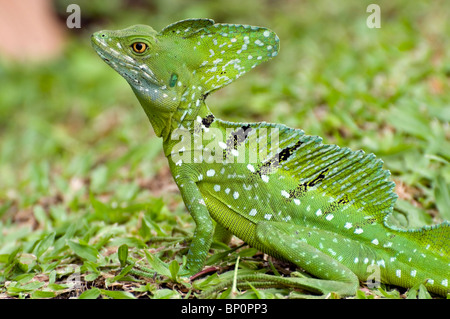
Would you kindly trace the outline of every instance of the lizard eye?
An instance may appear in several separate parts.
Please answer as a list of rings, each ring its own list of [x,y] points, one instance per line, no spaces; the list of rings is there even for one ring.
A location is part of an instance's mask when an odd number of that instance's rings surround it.
[[[147,44],[146,44],[142,42],[136,42],[131,45],[132,49],[137,53],[142,53],[148,48]]]

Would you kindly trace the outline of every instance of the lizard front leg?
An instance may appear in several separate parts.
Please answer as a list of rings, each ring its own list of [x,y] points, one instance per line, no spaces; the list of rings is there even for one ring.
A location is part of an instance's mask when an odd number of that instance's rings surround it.
[[[205,261],[213,240],[214,230],[214,224],[201,193],[195,181],[188,177],[177,177],[176,181],[178,185],[184,202],[196,225],[193,237],[187,256],[187,261],[184,270],[179,274],[183,276],[191,276],[200,271],[205,263]]]

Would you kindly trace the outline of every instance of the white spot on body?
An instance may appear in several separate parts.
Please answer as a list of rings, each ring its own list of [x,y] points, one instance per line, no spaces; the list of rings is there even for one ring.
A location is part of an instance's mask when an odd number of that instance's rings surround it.
[[[333,249],[329,248],[328,250],[331,254],[331,255],[335,256],[336,254],[336,253]]]
[[[258,39],[254,41],[255,44],[259,46],[265,45],[263,43],[263,42]]]
[[[281,193],[281,195],[285,197],[285,198],[289,198],[290,196],[290,194],[284,190],[282,190]]]

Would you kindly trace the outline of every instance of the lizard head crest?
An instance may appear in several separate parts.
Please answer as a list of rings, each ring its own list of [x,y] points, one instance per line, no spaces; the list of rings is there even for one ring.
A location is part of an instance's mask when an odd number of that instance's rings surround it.
[[[279,48],[279,39],[274,32],[266,28],[248,25],[226,24],[215,24],[213,20],[207,19],[190,19],[177,22],[166,27],[159,33],[162,39],[171,38],[178,43],[180,43],[185,55],[181,61],[185,61],[191,75],[191,84],[199,87],[203,94],[208,94],[230,83],[259,64],[270,59],[278,54]]]

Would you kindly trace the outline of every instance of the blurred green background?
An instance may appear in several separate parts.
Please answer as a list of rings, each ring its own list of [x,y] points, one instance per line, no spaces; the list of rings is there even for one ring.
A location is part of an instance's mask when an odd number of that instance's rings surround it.
[[[82,216],[105,222],[124,222],[131,214],[101,215],[93,203],[101,202],[112,207],[127,207],[154,199],[163,199],[165,213],[154,219],[164,224],[163,218],[178,212],[190,223],[161,151],[161,143],[155,136],[145,115],[125,80],[100,60],[90,45],[90,34],[101,29],[119,29],[134,24],[150,24],[156,31],[180,19],[207,17],[221,23],[260,25],[274,30],[280,38],[281,50],[278,56],[207,99],[207,103],[218,118],[234,121],[259,121],[276,122],[303,129],[308,135],[321,135],[327,143],[373,152],[382,159],[397,185],[396,190],[400,197],[397,218],[400,225],[417,226],[450,219],[450,93],[450,16],[450,1],[360,1],[231,0],[209,1],[163,0],[54,0],[52,6],[66,40],[62,53],[44,62],[19,61],[0,55],[0,254],[10,254],[21,242],[23,251],[33,252],[33,245],[26,246],[33,231],[37,238],[47,231],[66,229],[68,222],[78,222]],[[367,6],[375,2],[381,7],[381,29],[371,29],[366,26]],[[81,9],[81,29],[70,29],[66,27],[67,5],[77,3]],[[111,237],[126,236],[124,232],[115,232]],[[34,41],[27,37],[22,41]]]

